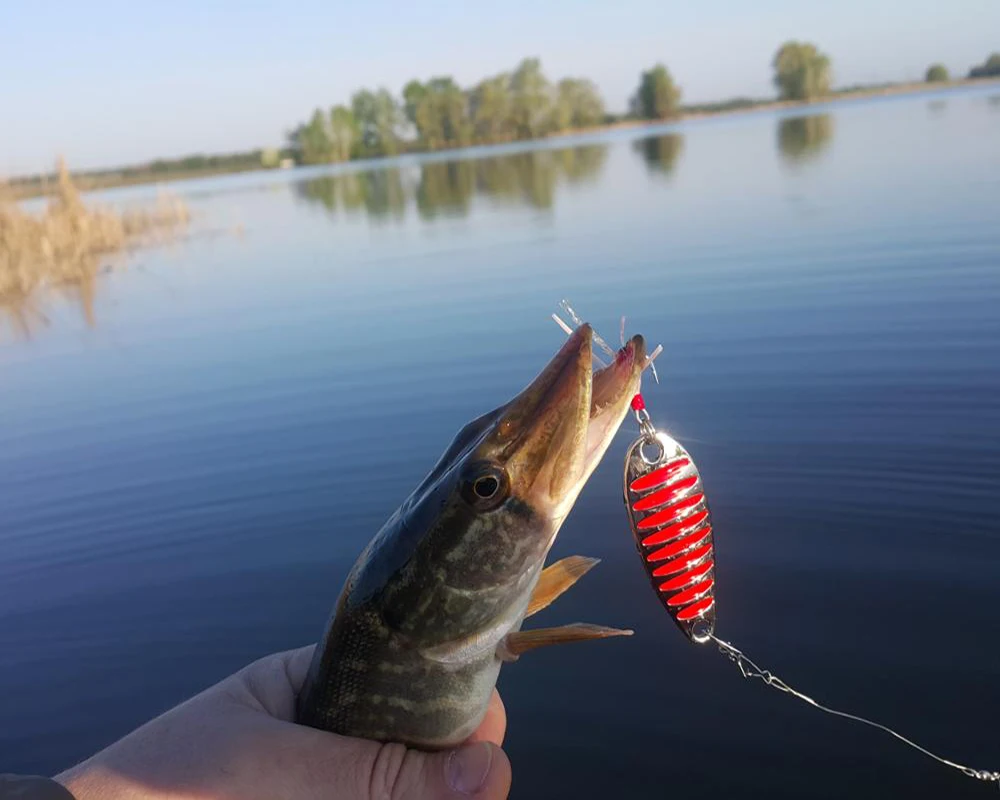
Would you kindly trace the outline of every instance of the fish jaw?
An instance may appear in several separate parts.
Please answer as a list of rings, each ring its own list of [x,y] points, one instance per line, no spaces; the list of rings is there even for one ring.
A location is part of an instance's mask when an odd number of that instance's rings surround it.
[[[548,503],[550,498],[560,496],[576,481],[582,468],[591,402],[592,370],[592,330],[588,324],[578,328],[535,379],[504,407],[491,432],[471,456],[476,461],[496,463],[504,469],[509,479],[511,497],[534,507]]]
[[[566,492],[559,502],[553,505],[552,515],[561,522],[570,511],[584,486],[606,453],[626,416],[632,399],[641,389],[641,376],[646,364],[646,350],[643,337],[637,334],[619,351],[613,363],[597,371],[592,377],[591,406],[588,418],[585,445],[575,483]]]
[[[474,460],[501,464],[509,477],[511,497],[520,500],[542,517],[559,523],[567,516],[583,487],[609,447],[628,410],[630,400],[639,390],[641,373],[645,365],[645,344],[642,336],[634,336],[619,352],[613,363],[594,374],[592,350],[593,332],[590,324],[583,324],[574,331],[560,350],[532,383],[500,411],[492,430],[470,456]]]
[[[594,374],[592,381],[592,401],[584,462],[583,483],[587,480],[603,457],[626,416],[633,398],[641,391],[641,376],[646,366],[646,347],[642,335],[635,335],[619,351],[613,363]]]

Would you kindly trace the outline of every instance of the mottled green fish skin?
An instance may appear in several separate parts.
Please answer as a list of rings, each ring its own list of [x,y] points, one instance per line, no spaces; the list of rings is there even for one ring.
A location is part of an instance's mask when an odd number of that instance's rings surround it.
[[[361,554],[347,580],[315,654],[297,705],[297,722],[341,734],[429,749],[449,747],[466,739],[483,720],[502,663],[495,652],[504,636],[519,629],[549,549],[581,486],[608,444],[604,442],[596,455],[588,451],[587,436],[591,413],[591,330],[582,325],[533,383],[511,402],[468,424],[424,481],[385,524]],[[635,359],[617,368],[608,424],[616,430],[637,387],[645,350],[640,336],[635,338],[628,354]],[[499,475],[504,491],[486,502],[472,492],[483,475]]]
[[[352,579],[334,614],[310,673],[309,694],[303,693],[299,721],[318,728],[380,741],[397,741],[426,749],[444,747],[462,740],[475,730],[484,715],[502,663],[495,656],[495,643],[467,660],[446,664],[423,655],[425,651],[467,636],[469,631],[488,630],[494,620],[514,616],[509,628],[495,632],[497,636],[518,628],[544,558],[530,523],[498,525],[493,519],[471,521],[459,543],[448,531],[456,522],[453,508],[428,532],[410,561],[383,590],[367,598],[357,597]],[[380,535],[392,540],[405,534],[395,520]],[[371,554],[367,551],[358,570],[363,571]]]

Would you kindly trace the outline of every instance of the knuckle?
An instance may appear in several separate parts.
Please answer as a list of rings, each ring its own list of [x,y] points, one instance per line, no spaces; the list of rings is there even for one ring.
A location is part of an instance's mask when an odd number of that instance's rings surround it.
[[[405,760],[407,749],[404,745],[395,743],[388,743],[381,745],[376,755],[371,774],[369,793],[371,800],[390,800],[398,796],[401,788],[401,777]]]

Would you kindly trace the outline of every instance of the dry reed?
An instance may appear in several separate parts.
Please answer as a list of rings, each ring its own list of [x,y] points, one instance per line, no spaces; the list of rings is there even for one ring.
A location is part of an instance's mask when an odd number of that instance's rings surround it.
[[[176,236],[190,219],[186,205],[174,198],[161,197],[155,205],[147,209],[122,211],[85,205],[61,158],[58,164],[58,185],[54,197],[40,214],[29,213],[19,206],[9,191],[0,183],[0,305],[12,309],[29,302],[36,290],[45,287],[73,285],[83,287],[90,286],[101,264],[123,255],[133,247],[166,241]]]

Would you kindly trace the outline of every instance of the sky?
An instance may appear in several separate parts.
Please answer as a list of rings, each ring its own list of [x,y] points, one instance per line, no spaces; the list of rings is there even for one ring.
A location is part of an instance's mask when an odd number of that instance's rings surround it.
[[[318,2],[263,3],[252,0],[177,0],[161,3],[128,0],[0,1],[0,176],[49,170],[60,152],[74,169],[97,168],[198,152],[226,152],[282,145],[287,131],[317,108],[344,102],[359,88],[385,86],[397,93],[410,78],[450,74],[464,86],[514,66],[524,56],[539,56],[550,79],[579,75],[596,81],[610,111],[623,111],[643,69],[665,62],[682,89],[685,103],[773,94],[769,61],[779,45],[790,37],[814,42],[833,59],[835,85],[920,79],[929,64],[938,60],[959,76],[1000,48],[1000,2],[996,0],[716,0],[710,3],[667,0],[617,0],[601,3],[561,0],[490,0]]]

